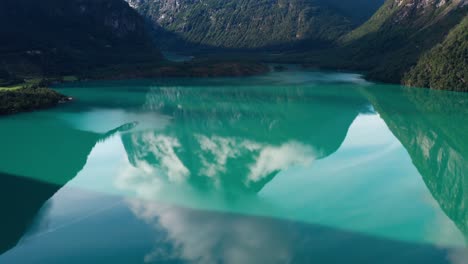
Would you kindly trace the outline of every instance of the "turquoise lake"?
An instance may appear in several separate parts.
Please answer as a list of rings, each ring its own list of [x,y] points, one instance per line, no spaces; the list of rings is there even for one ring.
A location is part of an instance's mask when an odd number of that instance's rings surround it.
[[[49,110],[0,118],[0,263],[329,263],[468,263],[468,94],[437,91],[371,83],[357,74],[292,70],[254,77],[236,78],[145,80],[71,83],[55,87],[62,93],[73,97],[74,101]]]

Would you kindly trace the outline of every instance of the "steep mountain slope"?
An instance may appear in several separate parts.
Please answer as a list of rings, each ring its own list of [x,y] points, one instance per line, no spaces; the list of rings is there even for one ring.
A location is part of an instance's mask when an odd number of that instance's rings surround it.
[[[31,0],[1,0],[0,5],[0,34],[4,41],[0,41],[0,66],[5,77],[7,72],[19,73],[58,74],[75,72],[87,67],[91,67],[114,63],[119,63],[137,60],[147,57],[159,58],[159,53],[154,48],[143,20],[124,0],[45,0],[41,1]]]
[[[468,91],[468,16],[466,16],[462,22],[454,29],[451,32],[443,42],[422,56],[418,63],[404,78],[404,83],[409,86],[430,87],[436,89],[445,89],[459,91]]]
[[[458,25],[467,14],[468,6],[466,0],[387,0],[375,15],[367,22],[341,39],[347,55],[347,68],[357,69],[368,71],[370,77],[379,80],[393,82],[400,82],[403,76],[410,68],[416,64],[422,54],[432,48],[443,40],[451,29]]]
[[[149,20],[159,35],[165,33],[162,44],[172,48],[199,45],[222,48],[247,49],[281,46],[288,46],[299,43],[304,43],[309,46],[322,46],[327,45],[350,30],[363,19],[378,6],[379,1],[375,1],[369,5],[369,0],[358,1],[359,5],[366,6],[361,13],[355,10],[360,10],[359,6],[352,8],[350,4],[340,4],[340,1],[308,0],[200,0],[163,0],[159,1],[145,0],[125,0],[141,14]],[[182,42],[188,42],[185,46],[181,45]]]

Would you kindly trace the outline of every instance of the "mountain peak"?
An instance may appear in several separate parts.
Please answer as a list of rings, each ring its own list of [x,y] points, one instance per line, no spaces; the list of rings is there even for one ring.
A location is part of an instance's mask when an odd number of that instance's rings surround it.
[[[394,7],[397,11],[400,18],[408,17],[412,17],[415,15],[419,16],[424,15],[429,15],[434,12],[438,12],[442,10],[447,10],[446,12],[442,12],[438,15],[443,15],[447,14],[450,10],[467,4],[468,0],[394,0],[395,2]]]

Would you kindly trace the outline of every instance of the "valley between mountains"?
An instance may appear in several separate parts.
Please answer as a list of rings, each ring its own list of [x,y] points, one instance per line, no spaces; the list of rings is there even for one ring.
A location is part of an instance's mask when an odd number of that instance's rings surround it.
[[[124,0],[45,0],[40,2],[32,0],[5,0],[0,3],[0,34],[5,41],[0,42],[0,87],[3,95],[17,92],[17,88],[45,86],[57,82],[93,79],[116,79],[135,78],[239,76],[261,74],[270,70],[266,63],[292,63],[311,68],[359,72],[374,81],[453,91],[468,91],[468,59],[467,0],[398,0],[374,1],[368,0],[350,1],[300,0]],[[192,61],[178,62],[167,60],[162,54],[162,50],[195,57]]]

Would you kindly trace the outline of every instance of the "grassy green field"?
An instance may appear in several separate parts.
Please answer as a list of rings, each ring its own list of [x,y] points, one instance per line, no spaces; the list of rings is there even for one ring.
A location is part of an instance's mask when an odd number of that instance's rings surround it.
[[[3,91],[13,91],[21,89],[28,86],[33,86],[38,84],[43,80],[40,78],[31,78],[29,79],[24,79],[26,80],[22,83],[15,84],[11,85],[4,86],[0,86],[0,92]]]
[[[13,85],[15,86],[0,87],[0,92],[3,91],[12,91],[20,89],[24,86],[22,85]]]

